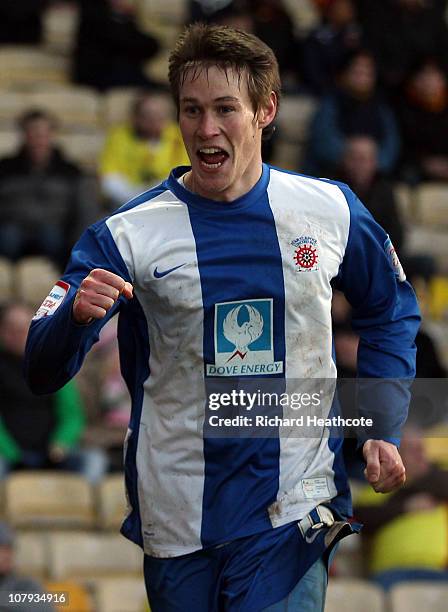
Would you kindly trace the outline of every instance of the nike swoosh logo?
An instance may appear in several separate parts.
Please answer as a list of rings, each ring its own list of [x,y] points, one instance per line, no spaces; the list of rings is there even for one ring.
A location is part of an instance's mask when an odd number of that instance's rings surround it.
[[[186,265],[185,263],[184,263],[167,270],[162,271],[158,271],[157,265],[154,271],[154,277],[159,279],[164,277],[174,271]]]
[[[307,543],[311,544],[316,538],[320,533],[322,528],[319,529],[314,531],[314,533],[310,536],[305,536],[305,539]]]

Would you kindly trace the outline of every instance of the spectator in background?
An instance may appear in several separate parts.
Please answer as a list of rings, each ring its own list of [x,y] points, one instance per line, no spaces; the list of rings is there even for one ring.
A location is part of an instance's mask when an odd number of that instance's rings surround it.
[[[31,253],[48,256],[59,264],[64,263],[66,252],[72,246],[74,237],[96,218],[95,200],[91,181],[83,175],[78,167],[66,159],[63,153],[55,144],[56,123],[53,117],[44,111],[33,110],[26,113],[20,118],[18,123],[22,138],[22,143],[17,153],[0,160],[0,254],[14,260]]]
[[[395,93],[403,84],[409,72],[418,60],[423,57],[432,56],[439,59],[446,68],[448,61],[448,30],[446,25],[445,14],[446,2],[438,0],[375,0],[358,0],[358,14],[366,36],[367,43],[374,53],[377,62],[380,80],[383,86]]]
[[[42,14],[45,8],[50,4],[50,0],[2,0],[0,3],[0,44],[40,44],[42,37]]]
[[[74,55],[73,78],[75,82],[104,90],[114,87],[133,86],[150,86],[151,82],[144,74],[143,63],[153,57],[159,49],[159,43],[154,37],[140,30],[135,20],[135,3],[131,0],[80,0],[80,16]]]
[[[54,612],[54,608],[51,604],[44,601],[34,602],[29,603],[25,602],[12,604],[8,604],[8,594],[43,594],[44,590],[40,584],[35,579],[20,575],[16,573],[15,568],[14,548],[15,544],[15,535],[13,531],[6,522],[0,521],[0,591],[2,594],[2,610],[12,610],[16,612],[32,612],[38,609],[41,612]]]
[[[102,192],[115,208],[132,197],[152,187],[165,178],[173,166],[190,164],[188,159],[177,124],[170,118],[171,102],[163,93],[151,92],[143,92],[133,104],[129,123],[115,127],[109,132],[100,160],[100,169]]]
[[[378,168],[381,173],[390,173],[394,168],[399,152],[399,135],[394,116],[390,108],[383,100],[376,87],[376,69],[373,57],[366,50],[357,50],[347,58],[340,72],[339,85],[335,92],[324,97],[311,123],[305,162],[305,172],[312,175],[332,175],[336,173],[343,155],[346,139],[353,135],[365,135],[374,139],[378,146]]]
[[[303,83],[310,93],[319,97],[335,88],[337,74],[348,56],[361,46],[361,29],[356,19],[355,7],[352,0],[327,0],[320,5],[321,16],[321,22],[315,29],[310,32],[303,45],[302,68]]]
[[[9,470],[17,468],[39,469],[44,468],[69,470],[81,473],[92,482],[98,482],[107,470],[107,461],[104,453],[95,448],[84,449],[78,448],[85,425],[84,409],[75,383],[71,382],[53,395],[36,396],[30,392],[23,379],[22,364],[28,328],[33,312],[29,306],[19,303],[10,303],[2,307],[0,313],[0,477],[5,477]]]
[[[380,175],[378,164],[378,145],[372,137],[365,135],[354,135],[346,138],[341,160],[338,178],[349,185],[372,214],[377,222],[387,231],[397,251],[400,252],[403,242],[403,221],[400,217],[400,213],[391,183]]]
[[[370,536],[370,569],[373,579],[387,590],[400,581],[434,580],[448,581],[448,572],[446,568],[446,560],[448,556],[448,540],[446,536],[446,505],[448,501],[448,471],[440,468],[430,462],[426,452],[422,431],[414,426],[408,425],[404,430],[400,448],[400,454],[406,469],[406,484],[396,492],[378,495],[365,488],[355,501],[355,517],[364,524],[363,537]]]
[[[403,154],[400,166],[402,179],[413,184],[423,180],[437,180],[448,181],[448,79],[447,74],[438,62],[432,59],[425,59],[416,66],[403,90],[397,114],[400,118],[403,146]]]

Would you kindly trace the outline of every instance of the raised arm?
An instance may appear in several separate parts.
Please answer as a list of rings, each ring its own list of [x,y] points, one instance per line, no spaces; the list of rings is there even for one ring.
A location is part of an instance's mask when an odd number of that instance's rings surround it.
[[[53,393],[60,388],[77,373],[87,352],[98,339],[100,330],[109,319],[117,312],[124,301],[132,298],[132,280],[109,231],[104,222],[100,222],[87,230],[73,249],[69,263],[63,277],[54,287],[37,312],[31,324],[26,348],[24,368],[26,380],[34,393]]]

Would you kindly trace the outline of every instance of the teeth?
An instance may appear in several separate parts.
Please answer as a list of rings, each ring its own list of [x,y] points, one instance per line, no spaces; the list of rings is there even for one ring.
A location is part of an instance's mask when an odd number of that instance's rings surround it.
[[[202,162],[204,166],[208,167],[206,168],[214,169],[219,167],[223,165],[222,164],[221,162],[212,164],[204,162]]]
[[[209,147],[211,148],[201,148],[200,151],[201,153],[208,154],[212,154],[221,152],[223,151],[219,148]]]

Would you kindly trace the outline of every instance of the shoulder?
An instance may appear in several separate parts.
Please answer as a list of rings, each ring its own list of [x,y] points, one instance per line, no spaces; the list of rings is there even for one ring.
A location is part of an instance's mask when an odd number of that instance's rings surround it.
[[[270,166],[271,176],[270,183],[274,186],[281,190],[282,189],[311,197],[313,196],[327,205],[329,209],[339,206],[346,208],[356,197],[350,188],[343,182],[301,174],[292,171]]]

